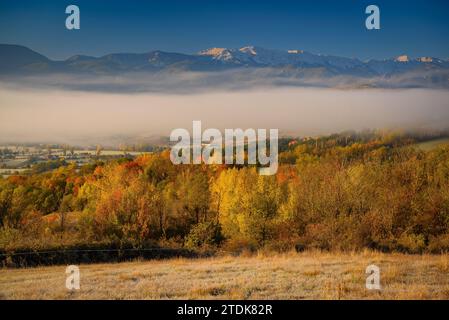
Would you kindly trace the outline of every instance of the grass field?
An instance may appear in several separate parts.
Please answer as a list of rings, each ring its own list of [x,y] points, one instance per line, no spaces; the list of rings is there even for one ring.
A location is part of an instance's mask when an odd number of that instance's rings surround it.
[[[421,150],[426,151],[428,151],[440,146],[447,144],[449,144],[449,138],[443,138],[439,139],[431,140],[415,144],[415,148],[416,147]]]
[[[66,277],[65,266],[58,266],[27,269],[0,269],[0,299],[7,299],[449,299],[449,255],[417,255],[385,254],[369,252],[353,254],[309,252],[271,255],[228,256],[198,259],[176,259],[153,261],[139,261],[126,263],[81,265],[81,290],[68,291],[65,286]],[[376,264],[380,269],[381,290],[367,290],[365,268],[371,264]]]

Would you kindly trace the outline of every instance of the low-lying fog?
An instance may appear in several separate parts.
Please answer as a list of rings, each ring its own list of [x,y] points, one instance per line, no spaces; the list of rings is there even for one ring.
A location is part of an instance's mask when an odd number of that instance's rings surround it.
[[[178,94],[157,93],[121,94],[63,90],[36,89],[0,86],[0,142],[66,142],[71,143],[83,141],[90,144],[105,143],[109,138],[121,136],[148,137],[152,135],[169,136],[171,131],[176,128],[187,128],[191,132],[192,120],[201,120],[204,128],[279,128],[280,134],[309,135],[325,134],[349,130],[359,130],[373,128],[449,128],[449,91],[421,89],[365,89],[344,90],[324,88],[292,88],[254,89],[243,91],[228,91],[204,93]]]

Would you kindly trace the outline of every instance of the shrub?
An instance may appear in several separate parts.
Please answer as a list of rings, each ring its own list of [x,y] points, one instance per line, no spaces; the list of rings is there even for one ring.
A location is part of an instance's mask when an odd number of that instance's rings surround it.
[[[214,222],[203,222],[193,226],[189,233],[186,237],[185,242],[185,247],[193,249],[203,247],[211,246],[215,246],[219,245],[223,238],[221,234],[221,230],[220,225]]]
[[[398,240],[398,248],[399,250],[408,252],[413,253],[420,253],[424,250],[425,246],[424,236],[422,235],[408,234],[403,234]]]

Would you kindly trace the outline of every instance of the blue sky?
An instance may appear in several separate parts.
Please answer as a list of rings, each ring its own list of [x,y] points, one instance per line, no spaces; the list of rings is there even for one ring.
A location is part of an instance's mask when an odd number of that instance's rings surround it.
[[[40,1],[26,0],[0,0],[0,42],[25,45],[51,58],[63,59],[75,54],[101,55],[114,52],[144,52],[157,49],[167,51],[191,53],[210,47],[237,47],[252,45],[278,49],[303,49],[312,52],[362,58],[385,58],[403,54],[449,58],[449,0],[397,0],[381,1],[349,0],[306,1],[230,0],[219,1],[213,0],[154,0],[150,1],[134,0],[120,1],[108,0],[44,0]],[[379,5],[381,12],[381,30],[368,31],[365,27],[365,7],[370,4]],[[65,27],[65,7],[70,4],[79,5],[81,13],[81,29],[69,31]]]

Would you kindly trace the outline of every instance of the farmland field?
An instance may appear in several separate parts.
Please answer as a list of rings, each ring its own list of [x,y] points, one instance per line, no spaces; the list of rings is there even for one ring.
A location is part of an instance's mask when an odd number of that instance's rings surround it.
[[[227,256],[197,259],[187,259],[183,258],[166,260],[120,263],[80,265],[80,290],[69,291],[65,286],[66,277],[65,266],[57,266],[26,269],[0,269],[0,299],[7,299],[449,299],[449,255],[418,255],[384,254],[367,251],[359,253],[327,253],[310,251],[301,253],[273,254],[263,254],[233,257]],[[366,290],[366,267],[373,263],[380,268],[380,276],[381,290]]]
[[[443,138],[439,139],[431,140],[419,143],[418,142],[415,146],[419,149],[424,151],[428,151],[440,146],[445,145],[449,145],[449,138]]]

